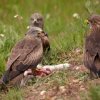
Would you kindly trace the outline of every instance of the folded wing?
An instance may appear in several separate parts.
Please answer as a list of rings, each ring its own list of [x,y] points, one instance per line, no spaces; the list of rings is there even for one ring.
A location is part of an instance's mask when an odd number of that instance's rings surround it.
[[[37,38],[29,37],[31,36],[26,36],[22,41],[18,42],[12,50],[11,55],[8,60],[7,65],[7,71],[5,73],[3,77],[3,81],[6,83],[8,82],[22,73],[26,70],[30,68],[36,67],[39,62],[40,64],[40,62],[42,59],[43,50],[41,40]]]

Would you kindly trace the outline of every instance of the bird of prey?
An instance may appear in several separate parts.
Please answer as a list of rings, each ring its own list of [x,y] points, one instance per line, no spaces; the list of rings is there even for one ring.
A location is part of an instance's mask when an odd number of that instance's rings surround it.
[[[86,36],[85,44],[84,59],[84,64],[90,71],[91,78],[92,77],[96,77],[96,78],[100,77],[100,15],[93,15],[88,19],[88,23],[90,26],[90,31],[89,35]]]
[[[29,28],[34,27],[38,28],[40,31],[41,29],[44,30],[44,21],[43,16],[39,13],[35,13],[31,15],[30,19],[30,23]],[[43,34],[41,34],[41,38],[43,46],[43,50],[45,53],[46,49],[48,52],[50,49],[50,45],[48,35],[45,31],[45,35]]]
[[[30,18],[30,23],[29,27],[37,27],[43,29],[44,27],[44,20],[43,16],[39,13],[33,13]]]
[[[7,65],[6,64],[7,69],[4,74],[2,78],[3,83],[6,84],[7,84],[19,75],[25,72],[26,70],[30,69],[34,70],[32,69],[36,69],[37,65],[41,62],[43,54],[43,48],[40,36],[41,33],[42,35],[42,31],[37,29],[33,27],[31,28],[30,28],[24,38],[15,45],[12,50],[11,53],[10,57],[8,58]]]
[[[41,35],[40,33],[39,35],[41,39],[43,48],[43,56],[44,54],[44,53],[48,53],[48,52],[50,49],[50,45],[48,35],[45,31],[44,33],[44,21],[43,16],[39,13],[35,13],[31,15],[30,20],[30,24],[28,28],[29,29],[31,29],[33,27],[38,30],[42,31]],[[29,69],[24,72],[24,76],[21,82],[21,86],[24,86],[30,78],[31,76],[28,75],[32,75],[32,70]],[[34,72],[33,76],[34,75],[35,76],[43,74],[48,74],[48,71],[45,70],[45,71],[41,69],[39,69],[37,68]],[[27,32],[26,34],[28,34]]]
[[[38,13],[34,13],[34,15],[33,13],[30,19],[30,25],[27,33],[26,34],[25,38],[21,41],[23,42],[20,41],[12,50],[11,56],[9,58],[7,64],[7,70],[4,75],[3,78],[3,80],[2,78],[4,84],[8,83],[8,80],[9,82],[10,80],[9,84],[10,83],[12,87],[12,85],[16,86],[17,85],[18,87],[21,80],[22,79],[24,78],[23,74],[25,71],[29,69],[33,69],[32,70],[34,73],[33,68],[34,70],[34,63],[32,66],[28,67],[29,66],[29,64],[27,63],[30,62],[31,64],[32,60],[31,62],[32,59],[34,60],[34,59],[35,58],[33,58],[31,58],[36,56],[39,57],[38,54],[37,54],[39,52],[41,53],[43,48],[43,52],[45,52],[47,48],[48,50],[50,49],[50,45],[49,40],[47,34],[43,31],[44,23],[42,15]],[[41,42],[40,45],[42,42],[42,48],[41,45],[39,50],[41,50],[41,52],[37,49],[37,51],[35,50],[34,54],[33,52],[34,55],[30,58],[29,57],[27,53],[32,51],[28,51],[31,47],[36,45],[36,49],[38,46],[37,45],[38,42],[36,41],[39,40]],[[34,34],[34,35],[34,37],[32,41],[34,41],[34,43],[33,45],[30,39],[32,38],[29,38],[29,41],[28,38],[29,37],[31,36],[30,32],[31,34],[32,32],[32,37],[33,35]],[[27,60],[30,60],[26,63],[24,60],[27,56]],[[41,62],[40,59],[39,62],[35,64],[36,65],[40,63]],[[36,35],[33,33],[36,33],[38,34],[38,36]],[[29,46],[29,43],[27,41],[31,42]],[[38,59],[37,57],[37,60],[36,59],[35,60],[36,61],[37,61],[38,61]],[[26,46],[23,48],[24,44]],[[21,68],[21,70],[20,72],[19,68]],[[40,39],[34,39],[37,38],[39,38]],[[20,52],[21,56],[19,54]],[[16,70],[16,75],[15,73]],[[19,73],[23,73],[22,74],[21,74]],[[21,49],[22,47],[23,49]],[[35,51],[36,52],[37,52],[36,54]],[[24,66],[22,65],[24,64]],[[28,66],[27,66],[25,65],[28,65]],[[16,67],[18,66],[18,68]],[[25,66],[27,67],[23,67]],[[17,71],[16,69],[17,68]],[[21,75],[18,75],[19,74]]]

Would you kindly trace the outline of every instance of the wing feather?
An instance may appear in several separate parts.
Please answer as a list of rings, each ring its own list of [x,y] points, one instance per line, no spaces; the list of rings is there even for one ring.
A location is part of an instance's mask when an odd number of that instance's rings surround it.
[[[96,72],[98,70],[99,72],[100,68],[99,65],[100,67],[100,44],[99,43],[95,41],[96,40],[92,38],[94,37],[90,35],[90,36],[87,37],[85,42],[85,46],[84,57],[84,64],[87,68],[92,70]]]
[[[40,62],[42,59],[43,53],[43,49],[41,39],[37,38],[33,38],[26,36],[22,41],[18,42],[12,50],[11,55],[8,60],[7,65],[7,70],[4,75],[3,80],[6,84],[8,81],[9,80],[11,80],[19,75],[29,68],[36,67],[39,62],[40,64]]]

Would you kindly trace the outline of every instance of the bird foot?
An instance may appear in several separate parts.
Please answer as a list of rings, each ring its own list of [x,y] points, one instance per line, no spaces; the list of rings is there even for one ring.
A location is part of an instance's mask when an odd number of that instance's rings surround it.
[[[50,74],[51,72],[51,70],[47,68],[45,69],[41,68],[43,69],[36,69],[34,73],[36,77],[37,76],[42,76],[42,77]]]
[[[47,68],[45,69],[37,69],[39,68],[35,69],[33,72],[31,69],[28,69],[28,70],[24,72],[24,76],[32,75],[37,76],[45,76],[50,74],[51,72],[51,70]]]

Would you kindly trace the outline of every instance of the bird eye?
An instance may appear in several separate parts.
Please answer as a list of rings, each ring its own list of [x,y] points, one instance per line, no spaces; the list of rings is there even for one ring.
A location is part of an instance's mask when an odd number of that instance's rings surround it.
[[[89,20],[89,21],[92,25],[94,22],[93,20]]]
[[[37,21],[42,21],[42,19],[37,19]]]

